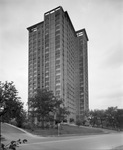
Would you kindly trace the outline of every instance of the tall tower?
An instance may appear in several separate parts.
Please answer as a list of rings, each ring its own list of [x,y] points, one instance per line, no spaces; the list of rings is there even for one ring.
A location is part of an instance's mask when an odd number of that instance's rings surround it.
[[[84,110],[87,110],[89,106],[88,101],[88,67],[87,44],[88,38],[85,29],[80,30],[76,32],[68,14],[65,10],[65,13],[63,9],[61,6],[49,11],[44,14],[44,21],[34,25],[27,28],[29,32],[29,57],[28,80],[28,98],[34,94],[35,89],[40,88],[45,88],[48,90],[52,90],[57,98],[63,98],[65,101],[65,105],[70,112],[69,118],[73,118],[76,119],[76,116],[82,114]]]

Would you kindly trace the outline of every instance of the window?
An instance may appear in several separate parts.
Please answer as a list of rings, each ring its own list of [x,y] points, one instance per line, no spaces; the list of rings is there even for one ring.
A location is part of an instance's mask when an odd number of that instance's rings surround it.
[[[45,75],[45,77],[49,77],[49,72],[46,72]]]
[[[56,9],[55,14],[56,17],[60,15],[60,11],[58,10],[61,8],[57,8],[59,9]]]
[[[49,35],[49,30],[48,27],[45,31],[45,35]]]
[[[54,38],[56,39],[60,39],[60,35],[58,35]]]
[[[60,53],[58,56],[57,54],[55,58],[58,59],[60,58]]]
[[[48,57],[46,58],[45,59],[46,64],[49,60],[49,57]]]
[[[49,86],[49,82],[45,82],[45,86]]]
[[[57,17],[55,20],[55,24],[58,25],[56,24],[60,24],[60,19]]]
[[[57,50],[55,53],[55,55],[60,55],[60,50]]]
[[[56,70],[56,74],[60,74],[60,70]]]
[[[60,80],[56,80],[56,84],[60,84]]]
[[[55,64],[58,65],[60,64],[60,60],[56,60]]]
[[[60,99],[60,96],[56,96],[57,99]]]
[[[49,87],[46,86],[46,90],[49,90]]]
[[[57,85],[56,87],[56,91],[58,89],[60,89],[60,85]]]
[[[56,96],[59,96],[60,94],[60,90],[57,90],[56,92]]]
[[[84,87],[80,87],[80,91],[83,92],[84,92]]]
[[[49,62],[46,62],[45,66],[48,67],[49,67]]]
[[[49,82],[49,77],[45,78],[46,83],[48,80]]]
[[[47,54],[49,53],[45,54],[45,59],[48,58],[49,58],[49,54]]]
[[[49,43],[45,44],[45,47],[46,49],[49,48]]]
[[[55,28],[56,31],[60,30],[60,25],[58,24]]]
[[[56,21],[60,19],[60,15],[58,13],[57,15],[56,13],[55,18]]]
[[[46,50],[45,48],[45,53],[49,53],[49,48],[47,48]]]
[[[31,29],[32,32],[36,32],[37,30],[36,26],[35,28]]]
[[[47,67],[45,67],[45,71],[46,73],[49,72],[49,66]]]
[[[56,36],[60,34],[60,30],[59,30],[55,32],[55,34]]]
[[[60,75],[56,75],[56,80],[59,79],[60,79]]]
[[[60,48],[60,43],[58,43],[55,47],[56,49],[59,48]]]
[[[55,39],[55,43],[56,45],[60,44],[60,39]]]
[[[60,67],[60,65],[56,65],[56,67],[54,68],[59,69]]]

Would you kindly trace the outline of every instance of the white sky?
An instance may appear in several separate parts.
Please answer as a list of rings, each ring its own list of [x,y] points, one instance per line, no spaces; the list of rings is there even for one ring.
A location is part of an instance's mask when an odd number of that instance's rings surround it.
[[[88,47],[89,86],[89,105],[90,109],[105,109],[112,106],[118,106],[118,108],[123,108],[123,44],[120,39],[123,39],[123,0],[0,0],[0,81],[13,81],[19,93],[19,95],[25,103],[25,108],[27,103],[28,83],[28,31],[25,29],[28,27],[44,20],[44,13],[56,7],[61,6],[63,7],[64,11],[68,11],[70,17],[74,27],[76,31],[77,30],[84,28],[86,29],[89,38]]]

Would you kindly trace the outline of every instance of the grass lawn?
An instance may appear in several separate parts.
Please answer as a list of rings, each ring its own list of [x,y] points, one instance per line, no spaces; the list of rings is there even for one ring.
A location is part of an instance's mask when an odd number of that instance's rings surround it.
[[[76,135],[83,135],[98,134],[103,134],[104,132],[103,130],[89,127],[84,127],[72,126],[64,124],[62,124],[59,129],[59,135],[73,135],[71,134]],[[34,134],[44,136],[57,136],[58,134],[58,129],[44,129],[44,130],[40,128],[36,129],[33,130],[35,131],[28,130],[26,130]]]

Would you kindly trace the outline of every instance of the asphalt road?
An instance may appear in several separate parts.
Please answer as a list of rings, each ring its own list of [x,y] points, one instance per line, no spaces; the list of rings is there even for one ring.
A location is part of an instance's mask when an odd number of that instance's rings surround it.
[[[44,137],[34,136],[30,134],[19,130],[12,127],[9,127],[9,131],[7,130],[8,126],[9,125],[4,124],[4,130],[2,130],[3,134],[1,135],[6,136],[7,140],[11,140],[20,138],[22,139],[26,138],[28,139],[28,143],[27,144],[23,144],[17,149],[20,150],[104,150],[111,149],[118,146],[123,145],[123,133],[119,133],[105,134],[99,135],[81,136],[63,137]],[[9,132],[9,136],[8,134]]]
[[[23,146],[19,148],[22,148],[24,150],[105,150],[113,148],[123,144],[123,134],[109,134],[105,135],[98,135],[84,136],[64,138],[55,139],[51,141],[46,141],[34,143],[26,144],[28,145],[23,145]]]

